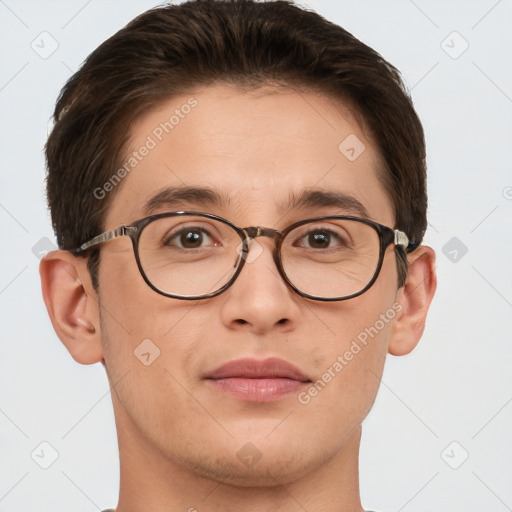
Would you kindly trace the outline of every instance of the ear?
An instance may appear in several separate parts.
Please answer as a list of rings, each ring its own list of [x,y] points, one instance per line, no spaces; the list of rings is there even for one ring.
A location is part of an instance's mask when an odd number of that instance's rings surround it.
[[[43,298],[53,326],[58,336],[74,359],[81,364],[92,364],[103,360],[100,329],[98,297],[92,286],[86,258],[77,257],[66,251],[58,250],[47,253],[40,263],[40,273],[42,286]]]
[[[398,291],[397,302],[403,306],[393,325],[388,352],[393,355],[405,355],[412,351],[420,340],[424,330],[427,313],[435,292],[437,284],[435,265],[436,258],[433,250],[426,246],[421,246],[408,256],[409,266],[405,285]]]

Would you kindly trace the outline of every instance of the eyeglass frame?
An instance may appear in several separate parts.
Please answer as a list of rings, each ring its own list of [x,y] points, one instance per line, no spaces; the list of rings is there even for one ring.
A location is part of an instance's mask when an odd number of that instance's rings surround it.
[[[319,216],[302,220],[294,223],[283,230],[279,230],[257,226],[250,226],[242,229],[223,217],[203,212],[191,211],[175,211],[151,215],[133,222],[129,225],[123,225],[117,228],[103,232],[76,248],[68,251],[75,255],[81,255],[92,248],[122,236],[129,236],[131,240],[135,258],[140,273],[147,285],[161,295],[182,300],[201,300],[217,296],[233,285],[240,274],[246,262],[246,258],[241,254],[248,254],[250,241],[255,238],[265,236],[274,239],[275,243],[273,258],[280,275],[288,285],[299,295],[308,299],[326,302],[341,301],[351,299],[363,294],[374,284],[380,273],[383,263],[385,251],[389,245],[393,244],[404,249],[407,254],[413,251],[421,244],[410,242],[406,234],[398,229],[394,229],[369,219],[359,217],[340,215]],[[236,271],[224,286],[212,293],[196,296],[185,296],[168,293],[156,287],[145,274],[139,256],[139,241],[144,228],[158,219],[176,216],[190,216],[188,215],[205,217],[225,224],[234,230],[241,239],[242,245]],[[379,239],[379,259],[373,277],[362,290],[346,296],[338,297],[320,297],[308,294],[298,289],[289,279],[283,267],[281,256],[281,245],[288,233],[304,224],[322,221],[327,219],[352,220],[371,226],[377,232]]]

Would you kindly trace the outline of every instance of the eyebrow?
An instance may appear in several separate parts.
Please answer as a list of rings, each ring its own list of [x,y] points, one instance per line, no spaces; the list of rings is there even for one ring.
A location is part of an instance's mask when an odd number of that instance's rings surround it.
[[[162,208],[172,208],[183,207],[183,203],[189,203],[196,204],[200,207],[227,207],[231,202],[230,197],[207,187],[187,186],[165,187],[148,200],[143,207],[144,212],[149,215]],[[320,189],[310,189],[298,194],[291,194],[286,202],[279,205],[281,212],[299,209],[308,209],[322,207],[332,207],[341,209],[345,212],[365,218],[371,218],[361,202],[354,197],[343,192],[327,191]]]
[[[331,191],[327,191],[319,189],[313,189],[311,190],[306,190],[299,195],[292,194],[287,205],[281,209],[286,210],[306,208],[325,207],[333,207],[341,209],[348,213],[369,219],[370,217],[367,210],[361,202],[354,197],[343,192]]]
[[[229,198],[222,195],[216,191],[207,187],[201,187],[182,186],[178,187],[167,187],[160,191],[146,202],[143,208],[144,212],[149,215],[159,209],[164,207],[169,208],[178,207],[183,205],[183,203],[191,203],[203,206],[210,206],[223,207],[227,206],[230,202]]]

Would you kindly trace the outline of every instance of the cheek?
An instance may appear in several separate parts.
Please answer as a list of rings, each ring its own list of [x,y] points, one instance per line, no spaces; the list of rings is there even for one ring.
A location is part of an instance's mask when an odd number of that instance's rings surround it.
[[[366,416],[376,396],[388,348],[393,323],[402,306],[397,302],[396,273],[394,258],[386,258],[381,274],[375,284],[364,294],[354,299],[318,309],[318,315],[331,332],[329,337],[317,342],[314,348],[314,353],[321,354],[317,379],[299,399],[300,403],[309,404],[318,409],[319,415],[321,409],[329,408],[331,416],[335,419],[333,425],[344,418],[353,418],[354,426]]]
[[[151,301],[138,307],[130,307],[128,299],[123,301],[127,308],[123,310],[124,315],[115,319],[103,309],[101,327],[105,361],[111,385],[115,385],[116,399],[121,406],[123,415],[151,438],[157,425],[166,425],[170,435],[177,432],[174,422],[181,417],[182,428],[188,428],[189,413],[183,415],[183,411],[190,411],[195,406],[189,395],[193,390],[188,381],[191,364],[200,347],[202,337],[199,332],[201,322],[193,312],[194,306],[187,304],[181,305],[175,309],[167,305],[166,298],[162,297],[167,309],[153,307]],[[196,407],[195,416],[202,412]],[[111,302],[113,311],[119,313]],[[122,318],[126,323],[121,324]]]
[[[334,440],[341,447],[348,437],[361,423],[371,409],[377,393],[387,351],[391,326],[391,319],[388,324],[380,318],[380,314],[386,314],[386,308],[368,308],[357,316],[347,314],[338,319],[338,326],[342,334],[335,343],[326,342],[316,348],[316,353],[322,355],[321,369],[312,384],[298,396],[298,402],[302,405],[313,430],[324,431],[326,438]]]
[[[145,282],[138,269],[133,252],[128,240],[124,240],[125,244],[123,248],[117,251],[112,250],[103,254],[99,269],[100,299],[101,312],[104,322],[103,335],[107,335],[112,342],[118,338],[131,339],[130,346],[134,343],[139,343],[146,338],[160,340],[166,337],[182,319],[186,317],[193,307],[195,303],[170,299],[156,292]]]
[[[132,396],[139,397],[147,393],[154,393],[161,385],[164,389],[170,380],[166,370],[180,380],[198,348],[205,321],[197,309],[198,303],[171,299],[157,293],[145,283],[139,273],[134,260],[132,263],[127,253],[123,259],[120,254],[104,258],[100,265],[99,280],[100,327],[105,359],[111,379],[116,382],[123,378],[123,385],[119,394],[130,401]],[[121,258],[124,264],[118,263]]]

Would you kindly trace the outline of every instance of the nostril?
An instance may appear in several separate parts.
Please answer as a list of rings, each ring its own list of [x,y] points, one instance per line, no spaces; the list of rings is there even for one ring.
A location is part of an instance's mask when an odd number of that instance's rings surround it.
[[[277,323],[278,324],[284,324],[288,323],[288,319],[284,318],[280,319]]]
[[[237,319],[236,322],[237,323],[241,325],[244,325],[249,323],[249,322],[243,319]]]

